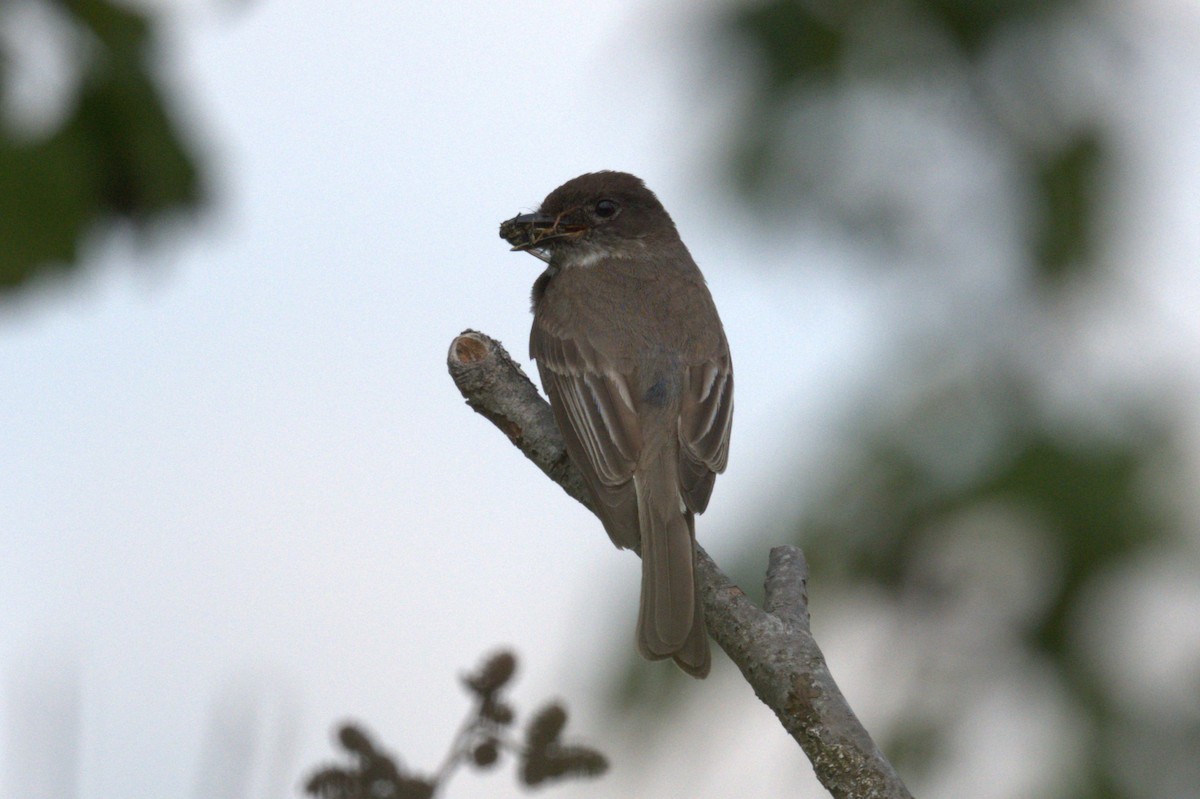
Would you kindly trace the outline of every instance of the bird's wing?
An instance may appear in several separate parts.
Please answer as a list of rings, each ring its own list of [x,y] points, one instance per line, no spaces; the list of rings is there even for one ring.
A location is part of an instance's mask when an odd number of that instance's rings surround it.
[[[680,409],[679,434],[681,443],[679,464],[681,492],[688,509],[701,514],[707,506],[717,473],[724,471],[727,461],[732,419],[734,382],[731,360],[727,350],[715,358],[694,365],[687,369]]]
[[[558,425],[563,434],[570,456],[582,473],[597,504],[597,510],[610,536],[619,547],[634,547],[640,543],[637,516],[637,497],[631,478],[642,441],[639,421],[627,380],[586,341],[557,335],[536,325],[531,336],[531,354],[536,359],[543,386],[550,398]]]

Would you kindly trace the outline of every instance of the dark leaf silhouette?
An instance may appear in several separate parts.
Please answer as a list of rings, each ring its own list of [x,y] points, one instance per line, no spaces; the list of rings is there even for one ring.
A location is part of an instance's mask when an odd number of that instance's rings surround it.
[[[597,751],[577,745],[561,746],[558,741],[567,720],[566,710],[558,703],[549,704],[535,715],[528,728],[524,745],[511,737],[508,728],[515,720],[516,713],[501,694],[515,673],[517,662],[514,653],[502,651],[489,657],[477,671],[462,678],[462,682],[476,700],[472,711],[451,744],[446,760],[433,777],[421,777],[404,770],[397,759],[385,753],[359,724],[345,724],[338,730],[337,741],[355,762],[351,767],[328,766],[315,771],[305,783],[305,792],[317,799],[428,799],[444,786],[457,767],[467,764],[481,770],[495,768],[505,751],[515,753],[519,759],[519,777],[525,785],[535,785],[552,778],[600,776],[607,768],[607,760]]]

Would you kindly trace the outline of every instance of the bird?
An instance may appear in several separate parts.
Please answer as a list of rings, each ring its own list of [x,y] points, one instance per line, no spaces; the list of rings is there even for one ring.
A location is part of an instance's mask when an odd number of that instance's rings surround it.
[[[661,202],[640,178],[628,173],[608,170],[582,174],[553,190],[534,213],[518,215],[500,224],[500,235],[516,250],[532,253],[547,264],[531,290],[533,319],[529,348],[569,456],[582,474],[595,511],[615,546],[639,551],[642,559],[641,594],[636,633],[637,650],[650,661],[671,658],[684,672],[700,679],[708,675],[711,661],[704,611],[695,569],[695,517],[707,508],[717,474],[726,469],[733,412],[733,367],[726,335],[706,281]]]

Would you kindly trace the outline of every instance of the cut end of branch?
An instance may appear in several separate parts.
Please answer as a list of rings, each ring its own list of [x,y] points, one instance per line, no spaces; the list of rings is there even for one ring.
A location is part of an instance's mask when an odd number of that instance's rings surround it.
[[[475,331],[466,330],[452,341],[448,357],[449,363],[466,365],[479,363],[487,359],[491,354],[491,340]]]

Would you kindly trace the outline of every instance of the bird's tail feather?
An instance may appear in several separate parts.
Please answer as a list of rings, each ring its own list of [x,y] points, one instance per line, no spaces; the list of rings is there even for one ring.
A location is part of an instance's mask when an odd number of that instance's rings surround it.
[[[682,506],[675,470],[658,463],[635,474],[642,561],[642,587],[637,636],[639,650],[646,658],[654,660],[672,657],[685,672],[697,677],[704,677],[709,670],[710,657],[702,604],[697,590],[694,571],[694,529],[692,513]]]

